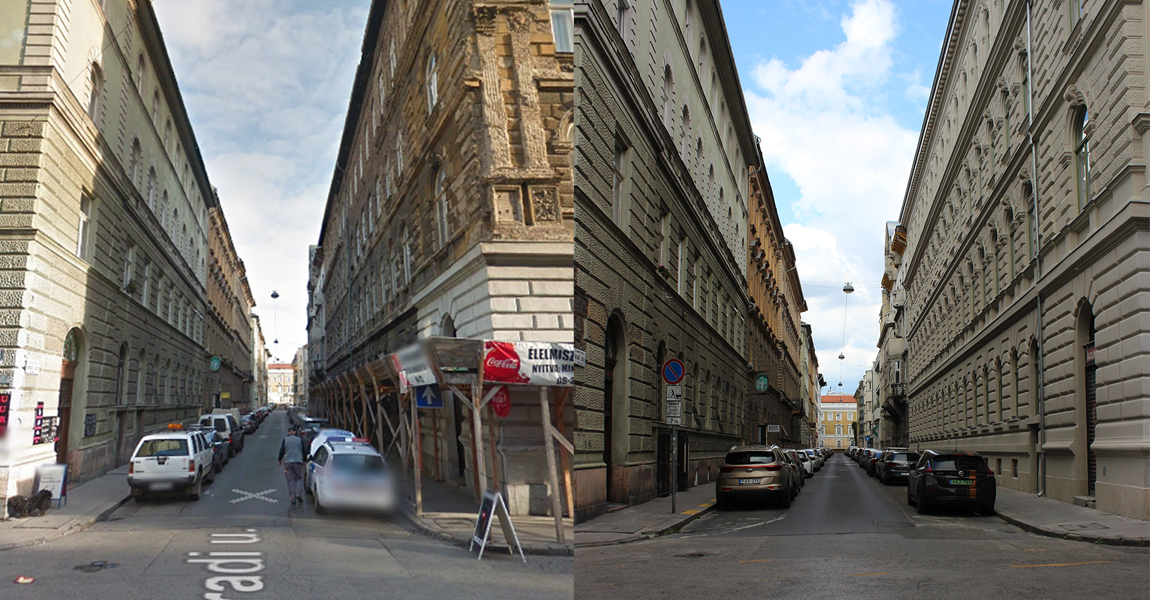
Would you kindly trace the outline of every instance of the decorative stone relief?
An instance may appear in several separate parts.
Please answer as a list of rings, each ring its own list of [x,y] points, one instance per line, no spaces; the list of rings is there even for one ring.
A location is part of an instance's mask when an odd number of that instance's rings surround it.
[[[559,208],[557,198],[557,191],[553,188],[537,188],[531,190],[532,203],[534,214],[534,218],[536,222],[555,222],[560,220]]]

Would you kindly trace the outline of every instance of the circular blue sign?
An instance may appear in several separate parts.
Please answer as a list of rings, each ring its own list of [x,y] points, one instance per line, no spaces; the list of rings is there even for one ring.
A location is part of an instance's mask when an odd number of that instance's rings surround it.
[[[678,359],[673,358],[667,361],[663,366],[662,375],[666,383],[671,385],[675,385],[681,382],[685,374],[685,368],[682,362]]]

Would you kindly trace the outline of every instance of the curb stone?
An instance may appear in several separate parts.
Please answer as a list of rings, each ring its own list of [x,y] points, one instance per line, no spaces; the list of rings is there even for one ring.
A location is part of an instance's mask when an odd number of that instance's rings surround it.
[[[104,521],[114,512],[131,500],[132,496],[128,495],[113,503],[96,515],[88,516],[82,516],[66,527],[61,527],[38,539],[0,545],[0,551],[3,551],[46,543],[83,530],[98,522]]]
[[[1030,524],[997,511],[993,513],[1007,522],[1035,535],[1086,543],[1100,543],[1104,545],[1135,547],[1150,547],[1150,538],[1131,538],[1119,537],[1115,538],[1097,537],[1087,537],[1079,533],[1061,533]]]
[[[403,513],[407,520],[417,532],[426,537],[446,542],[465,549],[469,548],[471,541],[471,537],[450,534],[427,526],[406,509]],[[544,545],[528,543],[524,545],[521,540],[522,549],[525,555],[540,556],[574,556],[574,547],[562,545],[554,543]],[[498,552],[509,550],[508,545],[488,543],[485,553]]]
[[[591,542],[583,544],[576,543],[576,547],[581,548],[602,547],[607,546],[624,544],[669,535],[674,531],[680,530],[685,526],[705,515],[716,510],[714,502],[712,504],[703,508],[696,513],[688,515],[683,519],[672,525],[661,530],[654,530],[646,531],[615,540],[596,542]]]

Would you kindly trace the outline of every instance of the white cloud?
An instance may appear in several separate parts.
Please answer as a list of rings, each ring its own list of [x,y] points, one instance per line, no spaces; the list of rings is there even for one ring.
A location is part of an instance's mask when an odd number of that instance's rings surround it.
[[[801,194],[792,209],[799,222],[785,225],[786,236],[795,246],[798,268],[809,310],[802,317],[812,325],[822,373],[837,393],[841,366],[843,393],[852,393],[876,350],[883,264],[884,222],[897,219],[918,132],[904,129],[880,101],[888,95],[890,86],[906,86],[905,78],[892,76],[892,44],[899,31],[896,8],[886,0],[855,1],[840,23],[846,39],[834,47],[818,51],[800,61],[794,70],[777,58],[758,64],[751,73],[757,89],[745,90],[749,113],[770,171],[783,170],[797,185]],[[844,326],[844,296],[842,284],[850,280],[856,290],[850,297]],[[842,362],[837,358],[841,350],[846,357]]]
[[[316,242],[359,54],[369,1],[365,0],[334,0],[327,2],[252,0],[197,0],[193,2],[159,2],[154,5],[212,183],[217,187],[237,252],[244,261],[267,341],[277,358],[290,360],[297,346],[305,344],[308,245]],[[269,296],[274,289],[281,295],[274,303]]]

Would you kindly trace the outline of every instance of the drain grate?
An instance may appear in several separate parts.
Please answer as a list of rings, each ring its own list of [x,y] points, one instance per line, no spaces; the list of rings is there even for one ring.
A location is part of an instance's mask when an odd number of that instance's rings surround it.
[[[1106,526],[1098,523],[1081,523],[1077,524],[1068,524],[1060,525],[1060,527],[1069,531],[1093,530],[1106,529],[1110,528]]]

